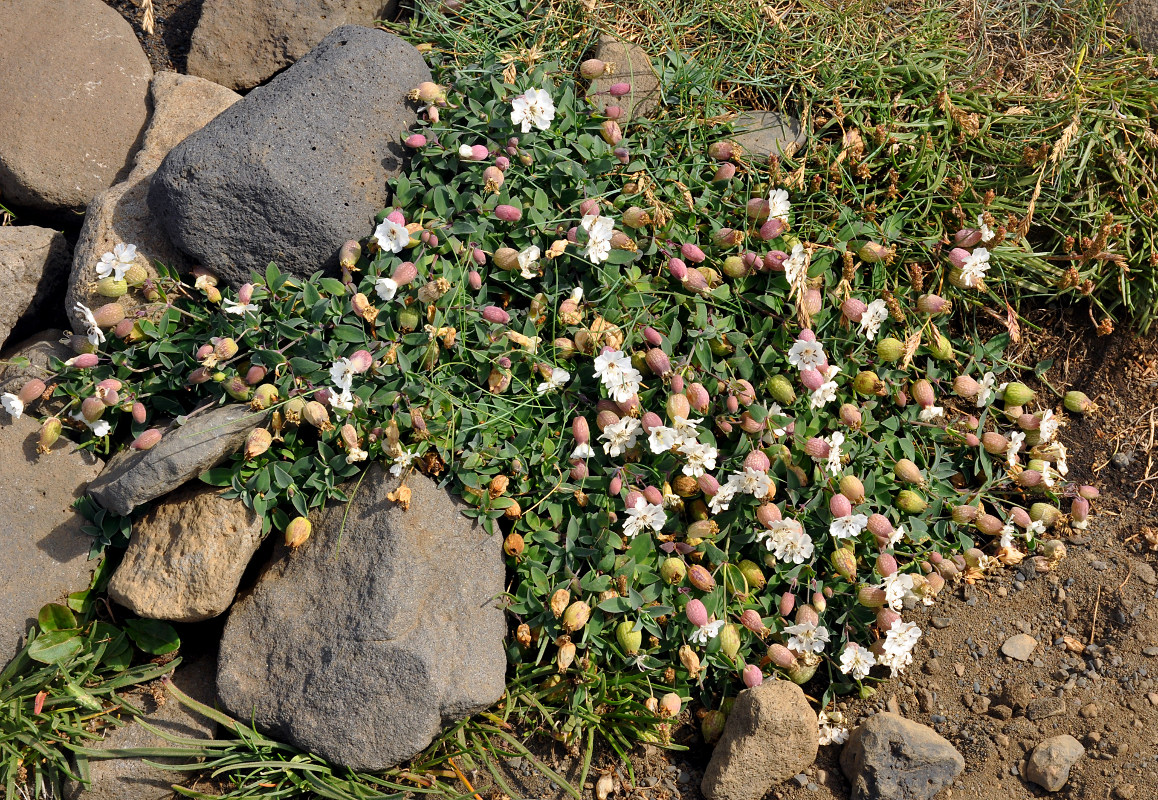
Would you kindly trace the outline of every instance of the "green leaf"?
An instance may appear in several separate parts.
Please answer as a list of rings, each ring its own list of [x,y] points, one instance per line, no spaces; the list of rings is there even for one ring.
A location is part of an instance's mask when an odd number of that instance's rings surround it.
[[[320,278],[319,283],[323,291],[333,296],[344,296],[347,292],[346,286],[339,280],[332,278]]]
[[[83,648],[83,641],[76,630],[57,630],[39,636],[29,645],[28,652],[29,657],[42,663],[57,664],[67,661],[79,654]]]
[[[202,482],[211,486],[220,487],[225,487],[231,485],[234,473],[234,469],[227,467],[210,468],[198,477]]]
[[[78,627],[76,618],[71,610],[66,606],[54,603],[50,603],[42,607],[38,615],[38,624],[42,631],[46,632],[74,629]]]
[[[143,619],[129,619],[124,622],[127,633],[139,649],[153,655],[161,655],[173,652],[180,647],[180,639],[174,627],[168,623],[159,620]]]

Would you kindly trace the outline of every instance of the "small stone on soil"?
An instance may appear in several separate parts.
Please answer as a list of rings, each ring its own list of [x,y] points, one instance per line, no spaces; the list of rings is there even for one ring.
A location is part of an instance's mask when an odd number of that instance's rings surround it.
[[[1037,645],[1037,640],[1025,633],[1013,636],[1004,643],[1001,648],[1001,652],[1008,657],[1021,661],[1027,661]]]

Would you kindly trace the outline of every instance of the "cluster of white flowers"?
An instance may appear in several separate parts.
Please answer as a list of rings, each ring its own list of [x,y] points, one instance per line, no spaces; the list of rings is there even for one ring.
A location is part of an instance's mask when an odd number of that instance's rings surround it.
[[[862,680],[869,675],[871,668],[878,663],[876,658],[870,650],[850,640],[841,653],[839,667],[843,674],[851,675],[855,680]]]
[[[533,125],[540,130],[548,130],[557,110],[550,95],[543,89],[532,88],[512,100],[512,108],[511,119],[513,124],[521,127],[522,133],[529,133]]]
[[[342,357],[333,362],[330,369],[330,378],[339,392],[331,392],[329,400],[331,406],[335,409],[349,412],[353,410],[354,405],[352,391],[352,382],[357,370],[348,358]]]
[[[635,446],[642,427],[638,420],[629,416],[625,416],[616,422],[605,427],[599,438],[603,443],[603,448],[606,454],[612,457],[618,457]]]
[[[635,500],[634,506],[626,509],[627,518],[624,522],[623,532],[626,537],[633,538],[645,529],[657,532],[661,530],[666,522],[666,514],[662,505],[649,503],[642,495]]]
[[[814,339],[797,339],[789,350],[788,357],[789,363],[800,370],[811,369],[820,369],[827,366],[827,359],[822,344]]]
[[[770,219],[778,219],[787,224],[789,215],[791,211],[791,205],[788,192],[785,189],[771,189],[768,199]]]
[[[408,246],[410,239],[410,235],[405,225],[388,217],[376,226],[373,236],[381,249],[394,253],[399,253]]]
[[[640,391],[642,384],[642,374],[632,365],[630,357],[622,351],[608,348],[594,359],[594,371],[611,398],[617,402],[627,402]]]
[[[961,270],[961,280],[966,287],[973,288],[980,286],[990,266],[990,253],[985,247],[977,247],[964,260]]]
[[[923,632],[915,623],[896,620],[888,630],[883,646],[883,654],[877,657],[877,662],[890,668],[892,677],[899,675],[907,665],[912,664],[912,651]]]
[[[1015,431],[1011,433],[1008,446],[1006,452],[1007,461],[1010,466],[1016,465],[1019,461],[1018,456],[1026,438],[1024,433],[1020,431]]]
[[[594,264],[599,264],[608,258],[611,248],[611,239],[614,232],[614,220],[610,217],[593,214],[587,214],[582,217],[581,226],[586,233],[588,238],[584,252],[584,256]]]
[[[995,232],[987,225],[983,214],[977,216],[977,222],[981,237],[981,243],[987,243],[991,241],[995,238]]]
[[[804,530],[799,521],[792,519],[782,519],[772,523],[767,530],[762,530],[757,533],[757,540],[762,542],[778,561],[785,563],[801,564],[810,559],[814,551],[814,542]]]
[[[877,299],[869,303],[862,315],[860,323],[860,332],[870,341],[874,340],[883,322],[888,319],[889,314],[887,305],[883,299]]]
[[[819,369],[825,380],[810,396],[810,408],[815,409],[822,408],[836,399],[837,385],[833,378],[842,371],[838,365],[828,365]]]
[[[785,627],[782,632],[789,636],[787,647],[798,653],[822,653],[830,640],[830,634],[826,627],[812,622],[804,622]]]
[[[838,431],[823,439],[829,446],[829,454],[826,460],[826,467],[830,473],[835,476],[839,476],[842,470],[842,459],[843,455],[842,448],[845,438],[842,432]]]
[[[902,611],[905,596],[912,593],[914,586],[913,576],[909,573],[896,572],[884,578],[882,587],[885,592],[887,605],[894,611]]]
[[[792,251],[783,263],[786,277],[790,287],[790,293],[798,293],[804,288],[808,273],[810,258],[806,250],[799,243],[794,245]]]
[[[102,279],[110,277],[118,281],[123,280],[126,273],[136,260],[137,252],[136,246],[132,244],[119,243],[114,246],[113,251],[104,253],[96,267],[98,277]]]
[[[390,474],[394,476],[399,476],[403,470],[411,465],[418,455],[417,451],[402,449],[395,459],[389,470]]]

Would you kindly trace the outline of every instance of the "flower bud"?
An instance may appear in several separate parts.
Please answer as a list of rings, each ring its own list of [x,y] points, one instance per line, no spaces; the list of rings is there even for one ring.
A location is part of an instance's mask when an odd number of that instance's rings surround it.
[[[623,138],[621,129],[617,122],[608,118],[602,122],[600,126],[600,133],[605,142],[613,146],[617,145]]]
[[[509,314],[504,310],[496,306],[488,306],[483,308],[481,313],[484,319],[492,323],[501,324],[507,324],[510,320]]]
[[[753,688],[762,684],[764,679],[764,675],[758,666],[749,663],[742,671],[742,679],[746,687]]]
[[[766,472],[770,470],[771,466],[770,460],[766,454],[759,450],[752,450],[745,458],[743,465],[746,468],[755,470],[759,472]]]
[[[772,524],[782,519],[782,515],[780,509],[774,503],[766,502],[757,507],[757,518],[759,522],[767,528],[771,528]]]
[[[897,508],[910,514],[919,514],[925,511],[929,505],[917,492],[907,489],[899,491],[895,499],[895,504]]]
[[[988,431],[983,434],[981,438],[982,445],[987,452],[992,455],[1001,455],[1005,454],[1010,444],[1008,439],[1002,435],[992,431]]]
[[[768,634],[768,629],[764,624],[759,612],[753,609],[747,609],[741,615],[740,620],[744,627],[756,635],[762,638]]]
[[[795,596],[789,592],[785,592],[781,594],[778,603],[778,610],[781,616],[787,618],[791,614],[795,604]]]
[[[888,538],[894,533],[894,528],[891,522],[884,515],[877,513],[873,513],[868,517],[867,526],[868,530],[879,540],[883,540],[887,542]]]
[[[1040,502],[1032,504],[1029,512],[1031,520],[1043,522],[1047,529],[1054,527],[1060,519],[1062,513],[1056,508],[1046,503]]]
[[[893,337],[884,337],[877,344],[876,351],[879,358],[883,361],[889,363],[893,363],[900,360],[904,352],[904,344],[899,340]]]
[[[702,566],[698,564],[693,564],[688,571],[688,580],[694,587],[704,592],[708,592],[715,588],[716,582],[713,576]]]
[[[245,457],[248,461],[266,452],[270,447],[272,443],[272,437],[269,431],[263,428],[256,428],[251,430],[246,439],[244,450]]]
[[[980,393],[980,386],[974,378],[966,375],[960,375],[955,378],[953,382],[953,390],[956,395],[965,399],[973,399]]]
[[[1028,527],[1032,521],[1028,513],[1025,509],[1018,507],[1012,507],[1009,513],[1010,518],[1015,524],[1024,529]]]
[[[805,368],[800,371],[800,375],[801,381],[805,388],[812,392],[816,392],[822,386],[825,381],[824,375],[818,370],[814,368]]]
[[[948,310],[949,302],[935,294],[926,294],[920,296],[917,301],[917,307],[920,312],[925,314],[932,315],[939,314]]]
[[[979,514],[973,522],[975,528],[983,534],[991,536],[1000,536],[1003,526],[1002,522],[997,516],[987,514]]]
[[[251,389],[240,376],[233,376],[226,381],[224,387],[227,394],[234,399],[243,402],[248,402],[251,395]]]
[[[585,60],[581,63],[579,68],[580,74],[584,79],[592,80],[604,74],[606,67],[605,61],[595,58]]]
[[[861,371],[854,377],[853,384],[853,388],[856,393],[863,395],[878,395],[883,396],[886,390],[885,384],[881,380],[874,372],[868,371]]]
[[[729,141],[718,141],[711,144],[708,149],[708,156],[714,160],[721,161],[727,161],[733,158],[737,153],[737,149],[734,143]]]
[[[92,313],[97,326],[103,329],[110,329],[115,327],[126,315],[124,307],[117,303],[110,303],[101,306]]]
[[[301,411],[301,416],[302,420],[315,427],[322,430],[328,430],[332,428],[329,418],[328,410],[319,402],[312,400],[305,403]]]
[[[831,447],[827,441],[818,437],[811,437],[805,442],[804,449],[805,453],[815,460],[822,460],[827,458],[831,451]]]
[[[858,407],[849,403],[845,403],[841,405],[838,413],[841,420],[845,425],[854,430],[858,430],[862,426],[863,420],[862,413]]]
[[[978,510],[975,506],[967,505],[958,505],[952,507],[950,510],[951,517],[954,522],[960,524],[965,524],[973,521],[978,515]]]
[[[502,221],[511,222],[515,222],[520,220],[522,216],[522,211],[514,206],[507,204],[501,204],[496,207],[494,212],[496,217]]]
[[[613,104],[606,104],[604,110],[604,116],[611,120],[618,120],[622,117],[623,111],[621,106]]]
[[[612,97],[618,98],[628,95],[631,91],[631,87],[630,83],[624,82],[618,82],[613,84],[609,87],[608,92]]]
[[[852,515],[852,505],[848,498],[842,494],[833,494],[829,502],[831,516],[837,518],[842,518]]]
[[[1031,402],[1034,398],[1034,392],[1024,384],[1019,382],[1012,382],[1007,384],[1004,394],[1004,402],[1007,409],[1017,406],[1023,406]]]
[[[925,481],[919,469],[915,463],[908,459],[901,459],[894,465],[894,476],[903,483],[923,486]]]
[[[106,407],[105,403],[98,397],[91,396],[84,399],[81,404],[80,410],[83,417],[87,422],[94,422],[102,416]]]
[[[687,620],[694,626],[698,628],[707,625],[709,621],[709,617],[705,606],[699,599],[693,599],[688,602],[684,609]]]
[[[233,358],[238,352],[239,348],[237,343],[234,339],[226,337],[217,339],[214,342],[213,353],[219,361],[224,361]]]
[[[767,651],[767,655],[770,662],[778,668],[786,670],[793,668],[797,663],[796,656],[784,645],[777,643],[770,645]]]
[[[19,391],[18,396],[21,402],[27,405],[40,398],[44,393],[47,388],[45,382],[37,378],[33,378],[26,382]]]
[[[681,245],[681,256],[688,261],[698,264],[703,262],[706,258],[704,252],[696,245],[692,243],[685,243]]]
[[[849,322],[856,323],[860,322],[867,307],[863,301],[853,297],[849,297],[842,302],[841,307],[842,316]]]
[[[965,263],[971,254],[968,250],[957,247],[949,251],[948,258],[952,266],[958,270],[963,269]]]
[[[586,624],[590,617],[591,609],[589,605],[582,601],[575,601],[567,607],[562,616],[561,625],[564,631],[571,632],[577,631],[583,628]]]
[[[883,633],[888,631],[896,622],[901,621],[901,615],[888,606],[885,606],[878,609],[875,624],[877,630]]]
[[[868,241],[860,246],[856,251],[857,256],[864,262],[871,264],[878,263],[886,259],[889,254],[889,248],[874,241]]]
[[[676,585],[682,582],[686,576],[687,571],[686,566],[682,560],[674,557],[669,557],[660,565],[660,574],[664,581],[670,585]]]
[[[875,568],[876,572],[883,577],[888,577],[896,573],[898,569],[898,565],[894,556],[890,553],[882,552],[877,557]]]
[[[145,431],[140,435],[131,443],[130,447],[137,450],[148,450],[155,446],[162,438],[162,432],[158,429],[154,428]]]
[[[1021,488],[1034,488],[1039,486],[1043,483],[1044,477],[1041,471],[1034,469],[1024,469],[1015,476],[1015,481]]]
[[[911,390],[914,399],[921,408],[928,408],[934,405],[936,401],[935,393],[931,384],[928,380],[920,379],[912,383]]]
[[[705,473],[696,479],[696,485],[706,496],[711,497],[718,493],[720,488],[718,480],[713,476],[707,473]]]

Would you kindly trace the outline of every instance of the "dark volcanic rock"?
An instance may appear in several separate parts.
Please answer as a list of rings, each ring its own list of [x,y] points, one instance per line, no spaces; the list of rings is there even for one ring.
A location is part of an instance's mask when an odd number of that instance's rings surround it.
[[[336,265],[336,252],[344,241],[370,234],[372,217],[387,203],[386,180],[401,171],[404,155],[400,135],[415,122],[416,112],[405,96],[422,81],[431,80],[429,71],[417,49],[385,31],[348,25],[334,30],[312,51],[266,85],[258,88],[170,151],[153,178],[147,202],[176,245],[229,283],[239,285],[274,261],[284,270],[304,277],[327,265]]]
[[[460,505],[444,490],[419,473],[406,480],[414,495],[406,512],[386,498],[398,482],[376,464],[370,468],[348,509],[343,503],[329,507],[315,522],[314,534],[298,551],[281,550],[252,593],[235,603],[221,641],[218,674],[218,698],[231,714],[332,762],[362,770],[379,770],[397,764],[425,748],[443,725],[494,704],[505,690],[504,618],[494,599],[503,592],[504,568],[500,535],[490,536],[459,512]]]

